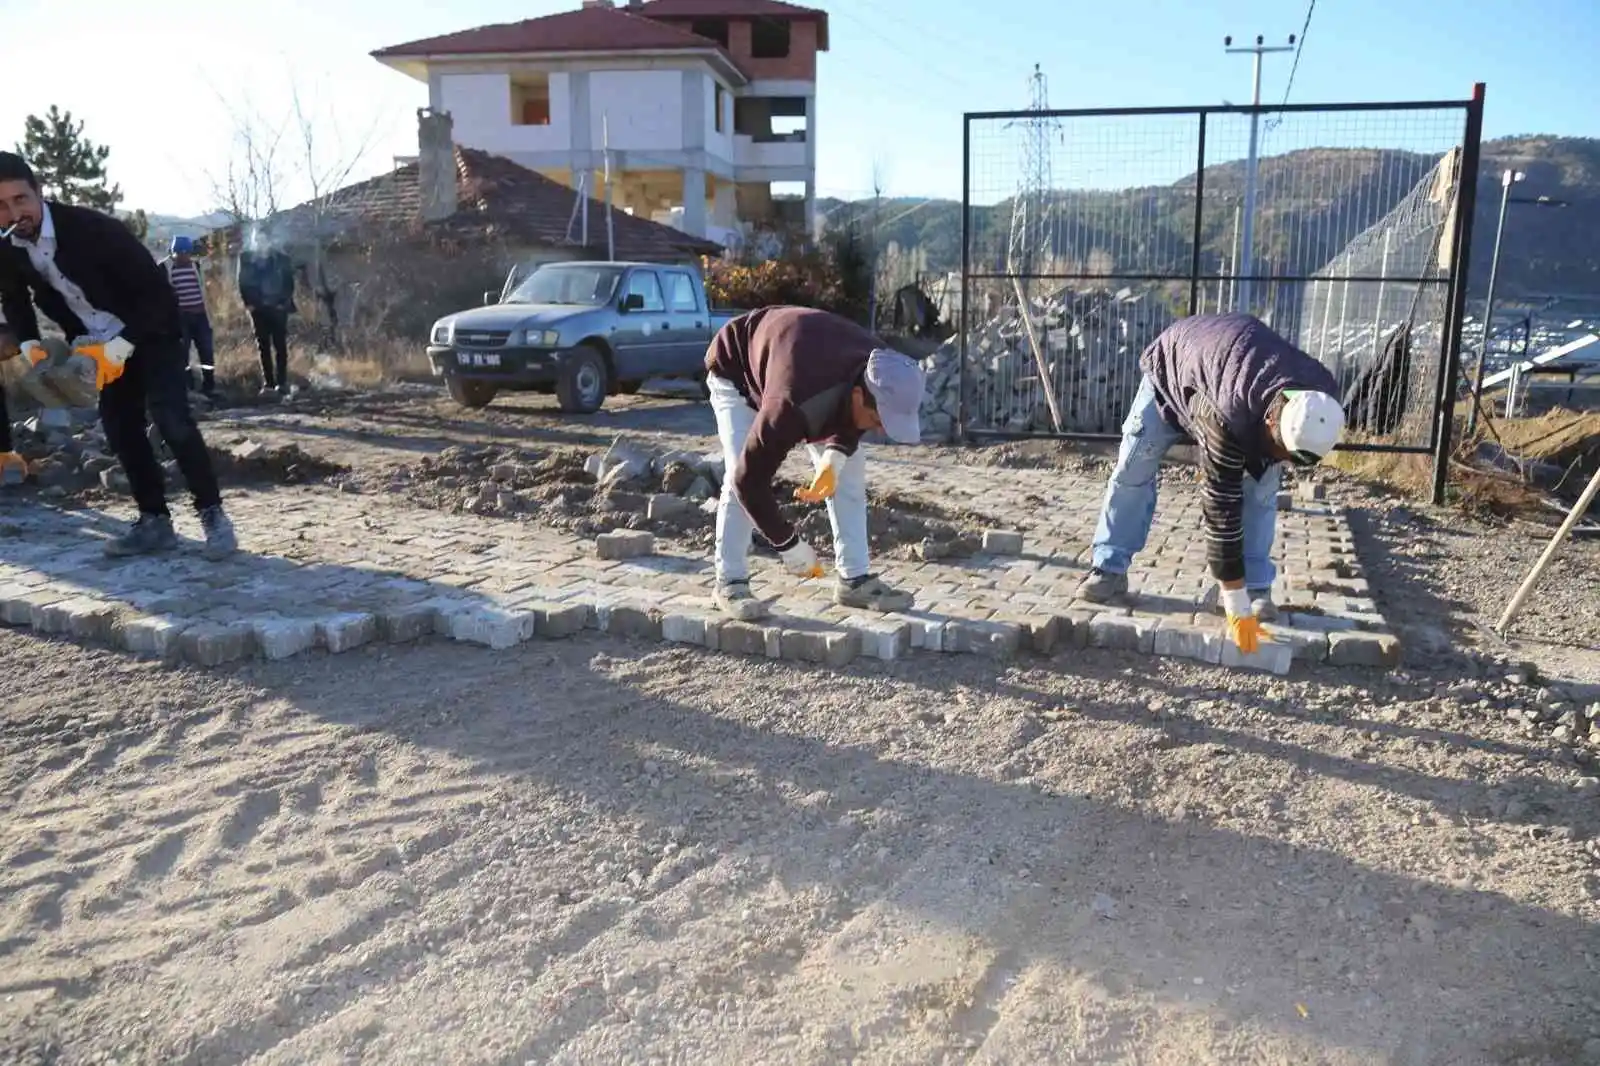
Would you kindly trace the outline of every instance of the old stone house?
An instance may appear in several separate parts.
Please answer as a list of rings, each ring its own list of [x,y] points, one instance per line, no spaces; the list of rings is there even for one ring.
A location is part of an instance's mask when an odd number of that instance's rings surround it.
[[[299,275],[297,302],[301,316],[315,319],[333,341],[374,334],[409,337],[439,316],[482,302],[486,291],[498,292],[511,270],[522,275],[544,262],[608,258],[681,264],[723,252],[718,244],[606,205],[503,157],[454,144],[450,114],[419,111],[419,155],[415,161],[262,220],[216,231],[209,242],[213,259],[231,278],[246,239],[289,251]]]

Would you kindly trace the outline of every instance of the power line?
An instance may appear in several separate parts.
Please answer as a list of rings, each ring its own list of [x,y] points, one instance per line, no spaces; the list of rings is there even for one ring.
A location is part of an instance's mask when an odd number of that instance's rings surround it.
[[[1287,80],[1282,102],[1285,106],[1288,103],[1303,48],[1305,38],[1316,7],[1316,0],[1309,0],[1308,8],[1301,31],[1296,40],[1296,46],[1292,59],[1291,70]],[[1278,128],[1284,118],[1280,112],[1267,122],[1265,131],[1270,133]]]

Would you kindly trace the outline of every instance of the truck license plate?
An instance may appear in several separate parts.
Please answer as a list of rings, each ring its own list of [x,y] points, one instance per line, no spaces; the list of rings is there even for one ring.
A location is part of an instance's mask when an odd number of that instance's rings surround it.
[[[500,356],[496,354],[459,353],[460,365],[467,366],[496,367],[500,366]]]

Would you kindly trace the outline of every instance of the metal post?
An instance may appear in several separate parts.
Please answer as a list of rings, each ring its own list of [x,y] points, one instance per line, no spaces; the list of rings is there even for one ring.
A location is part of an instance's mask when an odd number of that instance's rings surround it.
[[[1228,267],[1229,279],[1227,283],[1228,297],[1227,305],[1229,311],[1237,311],[1241,309],[1236,302],[1238,298],[1238,287],[1240,244],[1241,204],[1236,202],[1234,215],[1232,247]]]
[[[1249,312],[1251,307],[1251,278],[1254,272],[1253,257],[1253,230],[1258,164],[1262,62],[1264,53],[1294,51],[1295,37],[1291,35],[1287,46],[1264,47],[1264,37],[1258,34],[1253,47],[1231,48],[1231,37],[1225,38],[1225,50],[1230,53],[1253,53],[1253,77],[1251,122],[1246,171],[1246,183],[1244,196],[1243,249],[1238,272],[1242,279],[1242,297],[1235,309]]]
[[[1511,185],[1524,179],[1524,172],[1507,169],[1502,173],[1502,197],[1498,215],[1497,226],[1484,312],[1478,358],[1475,370],[1471,404],[1467,417],[1466,433],[1470,433],[1476,428],[1478,409],[1489,348],[1498,265]]]
[[[1434,435],[1434,461],[1432,501],[1435,506],[1443,505],[1448,477],[1448,462],[1452,446],[1454,409],[1459,369],[1461,333],[1466,300],[1467,268],[1469,263],[1473,213],[1475,209],[1485,90],[1485,83],[1476,83],[1467,110],[1457,182],[1449,307],[1441,349],[1440,371],[1437,384]]]
[[[1196,200],[1192,236],[1191,272],[1188,313],[1191,317],[1203,309],[1200,305],[1199,279],[1201,272],[1201,263],[1203,234],[1204,176],[1206,156],[1207,112],[1201,111],[1198,117],[1196,184],[1195,192]]]
[[[969,357],[969,329],[971,229],[971,116],[963,115],[962,155],[961,271],[961,299],[959,313],[959,363],[957,435],[964,439],[968,438],[968,407],[967,388]]]
[[[1383,246],[1380,268],[1380,278],[1385,280],[1379,280],[1374,318],[1373,356],[1374,364],[1382,356],[1382,331],[1385,289],[1387,272],[1391,249],[1392,227],[1385,227]]]

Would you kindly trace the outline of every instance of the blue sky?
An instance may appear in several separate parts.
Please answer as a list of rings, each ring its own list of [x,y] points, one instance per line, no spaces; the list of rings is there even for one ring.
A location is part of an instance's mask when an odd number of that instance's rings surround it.
[[[366,145],[352,178],[385,170],[394,156],[414,151],[414,109],[425,102],[424,88],[368,58],[374,48],[487,23],[513,21],[577,7],[576,0],[276,0],[266,5],[210,0],[6,0],[7,54],[14,71],[0,100],[0,144],[20,139],[24,116],[58,105],[84,119],[89,136],[111,148],[110,171],[127,193],[126,206],[189,215],[215,204],[214,187],[234,149],[235,112],[252,109],[269,126],[289,115],[293,81],[317,129],[317,170],[336,169]],[[1248,103],[1251,60],[1224,52],[1222,38],[1283,40],[1302,29],[1306,6],[1281,0],[1139,0],[1086,4],[1071,0],[853,0],[830,8],[832,49],[820,59],[817,131],[821,195],[870,197],[876,175],[887,196],[961,195],[961,112],[1025,107],[1034,63],[1047,74],[1052,105],[1065,108]],[[1315,8],[1289,98],[1295,102],[1465,98],[1476,79],[1488,83],[1485,136],[1530,132],[1600,136],[1600,69],[1592,58],[1600,39],[1600,5],[1591,0],[1480,0],[1451,4],[1406,0],[1320,0]],[[1053,154],[1058,185],[1093,185],[1172,180],[1190,170],[1192,130],[1169,119],[1134,126],[1076,125],[1059,135]],[[1371,143],[1440,150],[1455,133],[1454,116],[1289,119],[1268,135],[1267,152],[1305,144]],[[1020,132],[990,125],[977,133],[974,184],[998,198],[1016,183]],[[1284,53],[1266,58],[1262,99],[1282,100],[1293,57]],[[1211,131],[1219,154],[1243,154],[1245,126]],[[280,149],[290,158],[307,154],[292,136]],[[58,52],[59,29],[71,25],[72,43]],[[297,200],[310,191],[298,180],[284,195]],[[40,42],[37,61],[25,57],[32,41]]]

